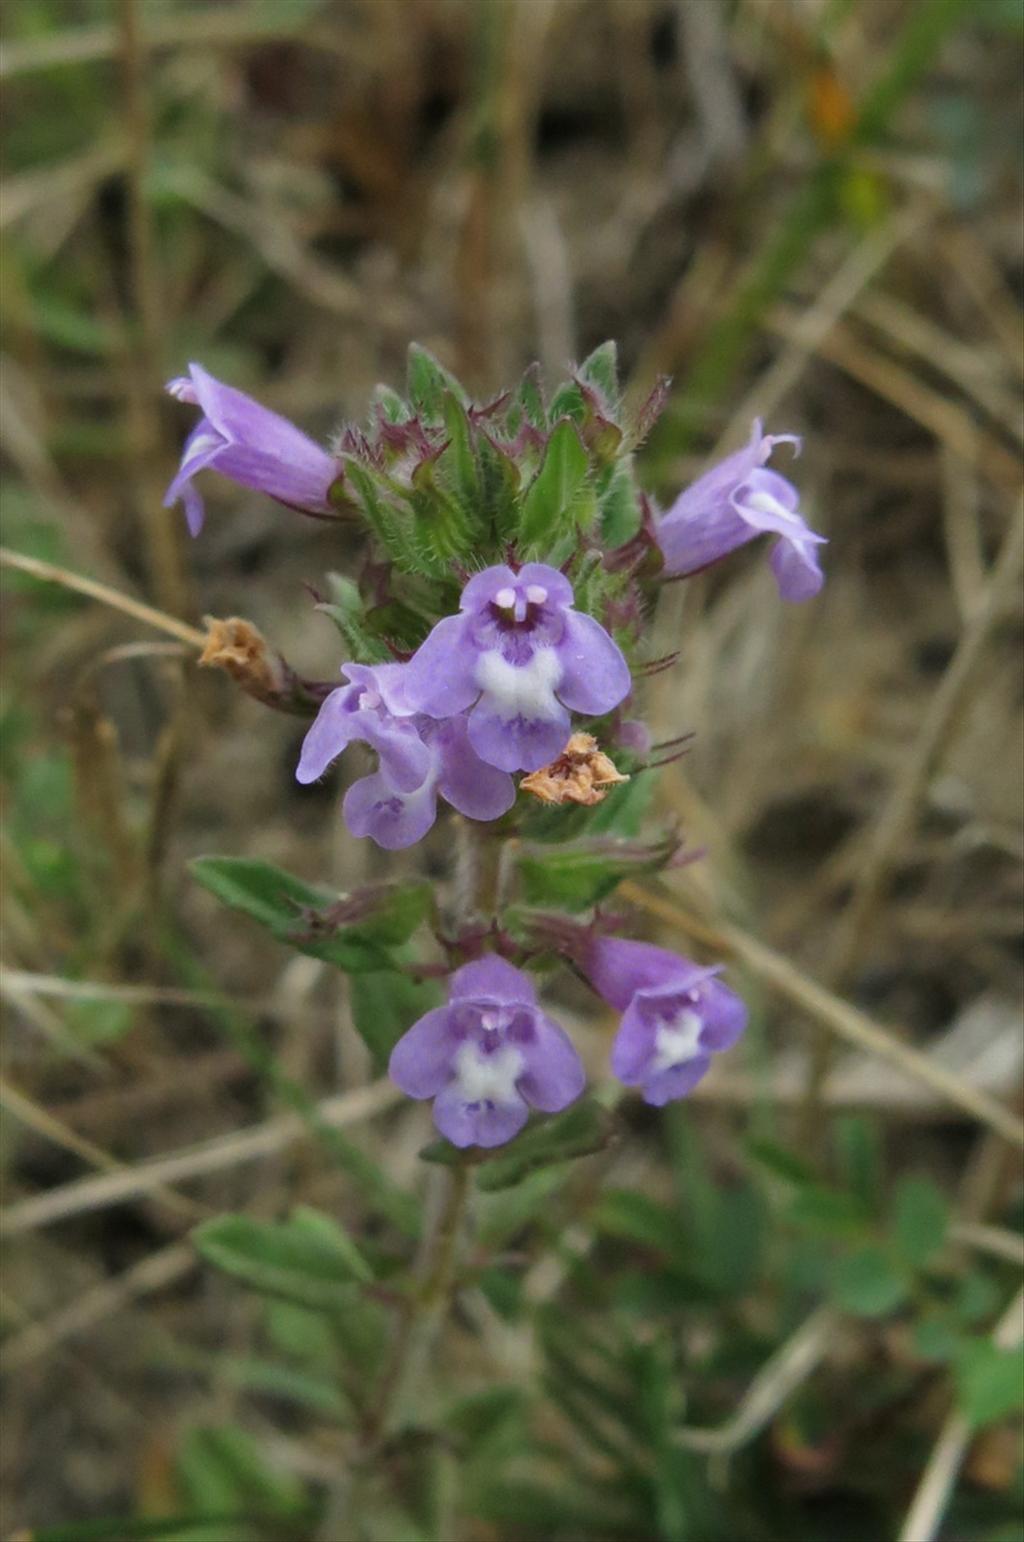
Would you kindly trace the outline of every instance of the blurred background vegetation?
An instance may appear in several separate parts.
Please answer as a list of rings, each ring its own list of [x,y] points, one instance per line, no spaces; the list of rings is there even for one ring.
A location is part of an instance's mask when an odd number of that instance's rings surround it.
[[[2,203],[4,645],[3,786],[4,1535],[40,1537],[420,1539],[655,1538],[692,1542],[1020,1539],[1021,811],[1021,0],[9,0],[2,20],[6,182]],[[209,477],[210,521],[196,544],[160,505],[187,423],[160,385],[193,358],[321,436],[363,413],[375,382],[399,384],[415,338],[486,396],[536,358],[550,376],[614,336],[632,400],[670,373],[671,402],[640,463],[645,486],[664,502],[756,417],[806,436],[798,473],[810,522],[830,538],[823,598],[783,608],[757,551],[668,592],[654,653],[682,648],[680,665],[646,687],[656,739],[696,730],[692,752],[657,778],[653,809],[709,853],[703,864],[625,893],[643,936],[729,955],[755,1017],[747,1042],[673,1112],[627,1107],[615,1147],[479,1199],[474,1241],[442,1353],[446,1381],[433,1433],[408,1432],[364,1482],[358,1517],[338,1508],[354,1420],[390,1329],[385,1301],[331,1318],[248,1294],[198,1261],[188,1229],[228,1209],[268,1222],[300,1203],[335,1215],[386,1270],[409,1257],[400,1208],[381,1221],[380,1193],[422,1186],[425,1109],[394,1106],[353,1033],[344,977],[262,939],[189,878],[186,861],[208,851],[263,858],[337,889],[410,869],[342,829],[338,779],[300,789],[292,777],[303,723],[268,712],[195,664],[190,629],[207,613],[250,617],[304,675],[332,678],[340,646],[308,592],[356,553],[350,537]],[[557,1001],[600,1080],[611,1024],[566,985]],[[451,834],[440,827],[417,853],[427,875],[443,883]],[[344,1125],[369,1167],[339,1161],[324,1124]],[[98,602],[69,587],[69,572],[115,592]]]

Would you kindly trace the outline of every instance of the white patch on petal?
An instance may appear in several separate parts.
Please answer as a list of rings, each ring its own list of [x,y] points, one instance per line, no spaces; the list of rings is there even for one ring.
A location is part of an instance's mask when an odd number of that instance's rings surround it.
[[[483,1054],[475,1042],[470,1041],[461,1045],[454,1058],[454,1068],[460,1093],[466,1103],[476,1103],[487,1100],[502,1104],[513,1102],[517,1097],[516,1082],[524,1067],[524,1057],[514,1046],[507,1044],[489,1054]]]
[[[548,593],[547,589],[539,585],[529,585],[526,591],[526,598],[531,604],[540,605],[544,604],[548,598]]]
[[[515,606],[516,600],[516,593],[514,589],[510,587],[505,587],[498,591],[494,598],[495,605],[502,609],[509,610]]]
[[[212,430],[199,434],[188,444],[187,453],[181,464],[181,472],[187,473],[190,467],[199,459],[205,456],[209,451],[223,448],[226,442],[222,435]]]
[[[700,1053],[700,1036],[704,1026],[702,1018],[694,1011],[685,1009],[674,1018],[658,1028],[655,1041],[655,1054],[650,1067],[652,1073],[660,1072],[686,1062]]]
[[[743,501],[750,508],[759,513],[766,514],[780,519],[792,525],[803,528],[805,522],[799,514],[786,508],[779,500],[769,493],[763,490],[757,490],[748,494]]]
[[[498,716],[509,720],[520,716],[528,721],[549,720],[560,716],[561,710],[554,693],[563,673],[561,662],[553,648],[537,648],[527,664],[513,665],[496,649],[481,653],[476,666],[474,678]]]

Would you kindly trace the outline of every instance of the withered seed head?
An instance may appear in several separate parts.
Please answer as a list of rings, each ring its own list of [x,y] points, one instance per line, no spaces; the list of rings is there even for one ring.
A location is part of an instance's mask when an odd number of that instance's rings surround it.
[[[247,692],[261,699],[276,695],[281,689],[283,674],[280,661],[255,625],[244,618],[232,617],[221,619],[207,616],[203,619],[208,630],[205,646],[197,662],[202,666],[223,668]]]
[[[574,733],[562,753],[551,764],[531,773],[520,781],[519,787],[547,804],[575,803],[590,807],[604,800],[608,786],[628,781],[629,777],[619,772],[610,758],[598,748],[596,739],[590,734]]]

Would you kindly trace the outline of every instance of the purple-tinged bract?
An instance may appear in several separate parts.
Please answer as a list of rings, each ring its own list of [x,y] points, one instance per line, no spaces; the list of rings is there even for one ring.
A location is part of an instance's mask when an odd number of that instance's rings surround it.
[[[595,717],[611,710],[630,692],[629,668],[616,643],[595,619],[573,609],[573,588],[564,575],[546,564],[528,563],[517,572],[501,564],[475,575],[463,590],[459,614],[440,620],[405,669],[408,702],[416,709],[440,720],[467,711],[469,741],[482,760],[504,771],[535,770],[553,761],[563,749],[570,733],[569,711]]]
[[[187,439],[178,471],[163,500],[166,507],[182,499],[191,535],[198,535],[204,522],[204,504],[191,479],[201,470],[212,469],[243,486],[265,493],[284,504],[304,512],[319,514],[330,512],[328,494],[340,471],[333,457],[290,422],[238,390],[215,379],[196,363],[191,363],[188,375],[168,382],[167,391],[178,400],[201,407],[203,415]]]
[[[502,1145],[518,1133],[528,1118],[530,1108],[554,1113],[574,1102],[585,1086],[585,1073],[578,1054],[564,1031],[541,1011],[531,979],[505,961],[492,955],[461,967],[451,978],[449,1002],[418,1020],[394,1046],[388,1072],[398,1087],[414,1099],[434,1098],[433,1117],[439,1132],[457,1147]]]
[[[824,578],[814,549],[826,539],[810,530],[798,511],[799,493],[790,481],[765,466],[775,445],[788,442],[799,449],[800,440],[794,435],[764,435],[760,420],[754,422],[750,444],[713,467],[680,495],[657,525],[656,533],[667,576],[685,576],[705,568],[763,533],[777,535],[769,561],[782,597],[789,601],[803,601],[819,593]]]
[[[704,967],[652,945],[611,938],[593,938],[581,963],[597,992],[624,1014],[610,1054],[613,1073],[628,1086],[640,1086],[645,1102],[658,1106],[687,1095],[708,1071],[711,1055],[732,1047],[746,1028],[747,1012],[743,1001],[717,979],[717,967]]]
[[[368,836],[385,849],[400,849],[418,842],[434,824],[438,794],[468,818],[489,821],[505,813],[515,800],[515,787],[510,776],[481,761],[470,744],[464,716],[440,722],[411,711],[405,698],[404,677],[407,666],[396,664],[371,666],[348,663],[342,670],[350,683],[330,693],[305,737],[296,774],[301,783],[316,781],[349,744],[362,740],[380,757],[378,770],[352,783],[343,799],[342,814],[353,835]]]

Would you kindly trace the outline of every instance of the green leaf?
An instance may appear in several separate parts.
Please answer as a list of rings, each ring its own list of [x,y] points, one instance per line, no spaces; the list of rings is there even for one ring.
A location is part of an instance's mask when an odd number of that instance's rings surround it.
[[[392,657],[388,648],[370,624],[359,588],[352,580],[342,575],[332,572],[327,575],[329,599],[318,603],[314,608],[329,617],[341,634],[355,661],[366,663],[387,662]]]
[[[963,1323],[971,1324],[980,1322],[992,1316],[999,1304],[999,1292],[994,1282],[988,1275],[975,1270],[965,1276],[960,1283],[953,1306],[957,1317]]]
[[[316,1376],[275,1361],[252,1356],[240,1357],[222,1355],[218,1362],[219,1372],[227,1383],[244,1391],[265,1395],[317,1411],[342,1421],[351,1413],[351,1408],[336,1384],[321,1376]]]
[[[386,1067],[391,1051],[402,1034],[421,1016],[440,1002],[441,990],[434,981],[418,982],[394,970],[354,974],[351,981],[350,1000],[353,1023],[370,1052],[376,1069],[382,1072]]]
[[[598,390],[603,396],[608,406],[613,408],[617,405],[619,394],[617,346],[614,340],[610,340],[596,347],[579,368],[577,373],[581,379]]]
[[[370,1268],[355,1245],[337,1224],[316,1212],[299,1209],[287,1222],[267,1223],[242,1215],[228,1215],[204,1222],[191,1234],[199,1254],[209,1263],[261,1294],[281,1297],[303,1307],[334,1312],[340,1308],[354,1285],[372,1279]]]
[[[274,1349],[305,1366],[321,1368],[329,1365],[334,1348],[331,1322],[319,1312],[276,1297],[268,1297],[264,1304],[264,1322],[267,1336]]]
[[[375,386],[371,396],[371,408],[379,412],[386,422],[393,424],[400,424],[408,421],[413,415],[409,406],[396,390],[386,384],[380,383]]]
[[[429,577],[443,576],[447,566],[422,544],[409,508],[405,506],[407,489],[395,489],[383,473],[371,468],[351,455],[341,455],[345,491],[350,495],[386,553],[402,571]]]
[[[835,1122],[833,1133],[839,1175],[843,1186],[861,1200],[867,1209],[874,1213],[878,1206],[878,1197],[882,1189],[883,1162],[877,1121],[861,1115],[840,1115]]]
[[[540,366],[535,363],[529,367],[522,378],[516,394],[516,400],[527,423],[540,430],[545,429],[547,424],[547,413],[541,381]]]
[[[929,1178],[909,1176],[900,1180],[894,1192],[890,1223],[893,1240],[904,1257],[916,1268],[924,1264],[943,1246],[950,1220],[949,1208],[943,1194]]]
[[[440,423],[444,416],[444,398],[448,393],[463,405],[468,405],[468,399],[462,385],[439,362],[430,352],[417,343],[409,345],[407,365],[407,393],[415,409],[426,423]]]
[[[938,1363],[944,1363],[952,1359],[963,1341],[962,1336],[951,1322],[944,1317],[932,1316],[921,1320],[914,1325],[913,1334],[913,1344],[915,1352],[923,1359]]]
[[[509,1151],[482,1164],[479,1169],[477,1183],[482,1192],[493,1192],[516,1185],[539,1169],[590,1154],[605,1148],[612,1136],[613,1122],[609,1112],[592,1099],[584,1099],[565,1112],[533,1124],[520,1135]]]
[[[280,1515],[293,1514],[306,1508],[306,1494],[299,1479],[269,1466],[265,1453],[245,1431],[233,1424],[193,1429],[186,1435],[178,1460],[179,1477],[190,1501],[200,1508],[230,1510],[270,1511]]]
[[[611,550],[624,544],[635,535],[641,524],[642,512],[630,456],[619,460],[603,474],[598,486],[598,503],[602,545]]]
[[[794,1152],[767,1139],[752,1139],[746,1143],[747,1154],[755,1163],[773,1176],[795,1186],[803,1186],[814,1182],[813,1168]]]
[[[522,546],[547,553],[558,541],[584,524],[594,511],[586,507],[582,496],[587,489],[588,457],[575,426],[569,419],[563,418],[552,431],[541,467],[526,493],[522,506],[519,535]]]
[[[227,857],[198,857],[190,865],[194,878],[227,905],[245,914],[269,930],[276,939],[349,972],[378,971],[392,966],[390,948],[407,940],[429,911],[433,894],[428,884],[374,886],[341,900],[323,889],[316,889],[271,864],[255,859]]]
[[[657,842],[643,845],[613,838],[577,842],[571,845],[522,847],[518,863],[526,903],[530,905],[556,905],[572,911],[586,910],[611,893],[623,878],[663,869],[679,845],[675,835],[667,835]]]
[[[591,410],[580,386],[575,380],[570,380],[558,386],[552,398],[548,412],[548,419],[551,425],[557,424],[560,419],[568,417],[579,426],[583,424]]]
[[[595,1208],[594,1223],[598,1231],[659,1251],[682,1267],[688,1266],[689,1260],[684,1229],[677,1211],[640,1192],[629,1190],[608,1189]]]
[[[593,834],[604,833],[635,837],[639,834],[655,789],[656,779],[652,774],[633,775],[630,782],[613,786],[602,804],[592,811],[587,824],[588,831]]]
[[[887,1315],[903,1304],[908,1295],[908,1281],[894,1266],[886,1250],[877,1246],[869,1245],[838,1260],[833,1277],[833,1295],[838,1306],[854,1315],[872,1318]]]
[[[479,505],[480,487],[471,427],[465,405],[450,392],[446,392],[443,401],[443,420],[449,443],[439,460],[439,465],[446,474],[459,501],[475,512]]]
[[[832,1236],[847,1236],[861,1232],[869,1225],[870,1215],[862,1201],[852,1194],[815,1184],[806,1184],[795,1194],[786,1213],[792,1223],[812,1231]]]
[[[965,1341],[956,1354],[954,1365],[954,1377],[960,1409],[973,1430],[1024,1409],[1024,1345],[1003,1349],[987,1339]]]

